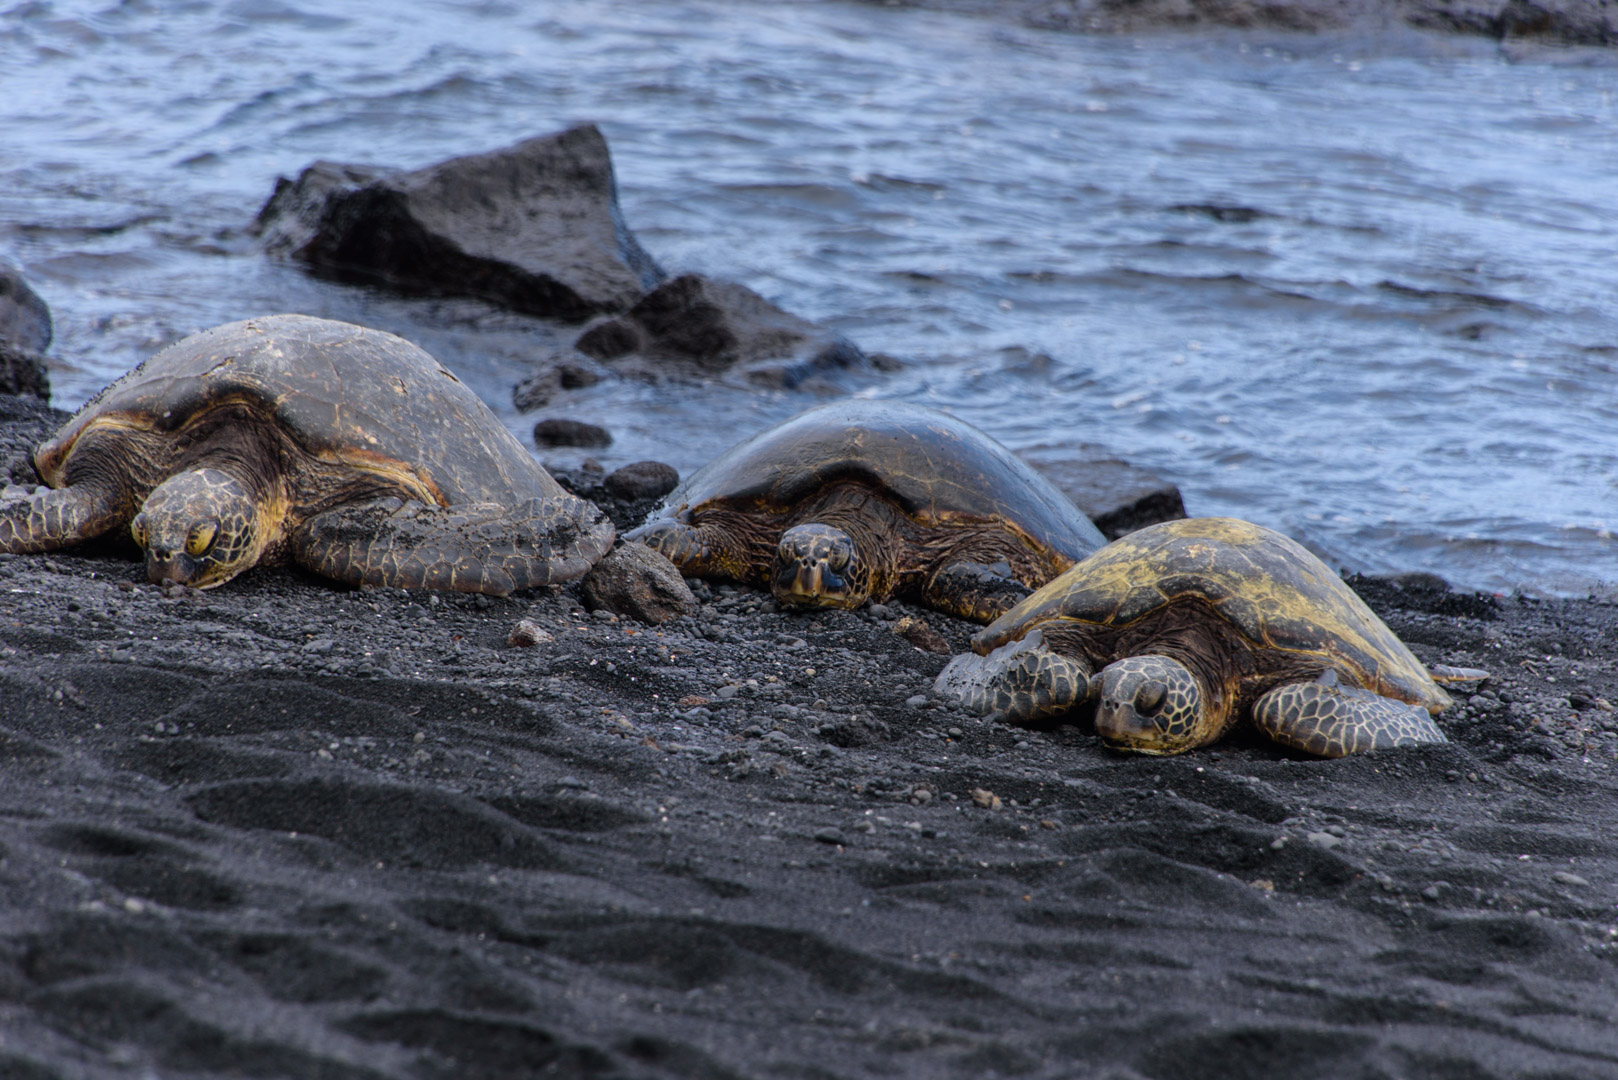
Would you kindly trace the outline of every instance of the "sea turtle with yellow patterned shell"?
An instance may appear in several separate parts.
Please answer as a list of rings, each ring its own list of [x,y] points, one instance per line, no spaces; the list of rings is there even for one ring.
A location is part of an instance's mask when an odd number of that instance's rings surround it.
[[[1216,741],[1245,717],[1278,743],[1318,756],[1333,757],[1389,747],[1447,741],[1432,718],[1452,703],[1437,681],[1477,682],[1488,674],[1475,669],[1424,666],[1338,575],[1295,541],[1264,527],[1230,518],[1191,518],[1157,524],[1125,536],[1080,562],[974,636],[972,653],[956,656],[940,675],[936,686],[985,716],[1020,724],[1057,716],[1094,702],[1097,733],[1113,748],[1155,755],[1175,754]]]
[[[145,553],[148,579],[211,588],[255,565],[290,562],[346,583],[500,594],[582,576],[615,542],[614,528],[595,506],[568,493],[534,460],[475,394],[429,354],[400,337],[351,324],[299,315],[274,315],[224,325],[189,337],[157,353],[103,390],[34,453],[34,464],[48,488],[0,506],[0,553],[54,550],[125,527]]]
[[[726,578],[770,590],[784,606],[851,608],[903,594],[965,619],[986,623],[1106,541],[1093,523],[1054,485],[981,430],[935,408],[890,401],[848,400],[812,408],[741,442],[690,476],[628,537],[659,550],[688,576]]]

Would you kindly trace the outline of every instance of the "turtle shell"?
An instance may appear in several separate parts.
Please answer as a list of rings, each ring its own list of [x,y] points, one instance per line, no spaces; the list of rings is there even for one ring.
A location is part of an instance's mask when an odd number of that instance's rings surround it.
[[[35,452],[41,478],[56,487],[78,437],[95,424],[167,433],[179,430],[200,414],[229,403],[245,404],[274,418],[288,435],[314,456],[374,472],[411,474],[439,505],[558,496],[565,493],[473,392],[427,352],[396,335],[341,322],[299,315],[274,315],[228,324],[198,333],[162,350],[107,387]]]
[[[1169,605],[1198,602],[1239,630],[1255,649],[1282,650],[1319,659],[1322,666],[1367,689],[1438,711],[1451,703],[1419,660],[1337,575],[1298,543],[1272,530],[1248,522],[1226,518],[1191,518],[1162,523],[1131,533],[1087,557],[1012,608],[973,639],[973,649],[985,654],[1043,625],[1063,623],[1089,629],[1088,639],[1103,643],[1142,618]]]
[[[781,515],[835,483],[852,483],[881,493],[905,514],[923,527],[999,523],[1023,533],[1038,550],[1055,550],[1077,560],[1106,542],[1092,522],[1053,484],[980,430],[939,410],[898,402],[851,400],[815,407],[745,440],[702,467],[671,493],[647,521],[670,517],[699,522],[704,512],[715,507],[762,515]]]

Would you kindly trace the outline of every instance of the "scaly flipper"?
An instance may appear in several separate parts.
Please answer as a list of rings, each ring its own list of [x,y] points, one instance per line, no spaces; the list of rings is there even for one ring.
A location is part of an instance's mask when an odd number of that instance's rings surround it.
[[[511,509],[491,502],[439,507],[392,499],[335,510],[310,518],[292,539],[294,561],[311,571],[349,584],[448,590],[503,596],[513,591],[580,577],[613,545],[615,530],[592,503],[570,496],[526,500]]]
[[[0,553],[24,553],[54,550],[101,535],[121,525],[125,519],[124,508],[116,492],[103,485],[82,483],[61,488],[42,491],[26,498],[0,505]]]
[[[1026,724],[1067,713],[1089,697],[1091,668],[1083,659],[1056,653],[1044,645],[1043,635],[1038,629],[983,656],[970,653],[955,656],[934,681],[935,690],[961,700],[969,709],[989,718],[1015,724]]]
[[[1005,563],[991,566],[976,562],[964,561],[947,565],[938,570],[924,586],[921,597],[928,606],[964,619],[983,624],[992,622],[1034,591],[1011,576],[1009,568]]]
[[[1467,692],[1475,691],[1481,683],[1490,678],[1490,674],[1487,670],[1434,664],[1428,666],[1429,674],[1438,684]]]
[[[1311,754],[1331,758],[1392,747],[1444,742],[1448,741],[1425,709],[1357,688],[1341,685],[1334,671],[1328,670],[1316,682],[1284,684],[1267,692],[1255,702],[1252,711],[1255,724],[1277,742]]]

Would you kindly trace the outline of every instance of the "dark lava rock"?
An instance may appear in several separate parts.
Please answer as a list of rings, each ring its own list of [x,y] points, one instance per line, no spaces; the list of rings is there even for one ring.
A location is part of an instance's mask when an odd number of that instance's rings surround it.
[[[621,214],[607,142],[595,126],[584,125],[493,152],[462,157],[410,172],[319,162],[305,170],[296,181],[280,180],[253,226],[270,253],[285,254],[331,276],[383,281],[412,293],[475,296],[527,314],[577,320],[626,309],[665,275],[629,232]]]
[[[656,461],[641,461],[625,465],[607,476],[603,482],[604,487],[616,497],[626,500],[658,498],[673,490],[679,481],[679,474],[672,466]]]
[[[607,376],[606,370],[589,358],[580,356],[577,361],[565,361],[548,365],[517,385],[513,392],[513,402],[518,411],[527,412],[544,406],[561,390],[585,388],[594,385]]]
[[[1101,447],[1083,443],[1068,445],[1047,444],[1020,451],[1018,455],[1041,472],[1074,501],[1110,540],[1152,524],[1187,517],[1181,493],[1175,485],[1148,471],[1111,456]]]
[[[536,423],[533,433],[534,442],[541,447],[575,446],[580,447],[604,447],[610,445],[612,441],[610,433],[602,427],[584,422],[560,418],[547,418]]]
[[[0,394],[0,487],[7,482],[26,485],[35,485],[41,482],[32,462],[32,451],[70,419],[71,414],[51,407],[39,396],[13,396]]]
[[[785,311],[741,284],[686,274],[666,282],[642,298],[622,316],[598,323],[585,331],[574,344],[581,353],[608,362],[635,355],[664,365],[673,364],[706,374],[742,367],[750,380],[766,386],[792,387],[815,371],[863,365],[866,357],[848,339]]]
[[[1375,32],[1400,24],[1422,29],[1481,35],[1501,40],[1530,39],[1562,44],[1618,45],[1618,12],[1610,0],[1358,0],[1352,4],[1337,0],[1135,0],[1126,3],[1116,0],[907,0],[907,6],[974,12],[1041,28],[1097,33],[1130,33],[1209,26],[1322,33],[1356,28]]]
[[[50,397],[50,386],[44,359],[34,352],[0,341],[0,394],[21,395],[30,395],[43,400]]]
[[[16,269],[0,263],[0,345],[7,345],[29,353],[42,353],[49,347],[53,335],[51,314],[47,305],[28,285]]]
[[[45,360],[41,355],[53,339],[52,320],[48,306],[28,285],[16,269],[0,263],[0,394],[29,395],[42,399],[49,399],[50,389]]]
[[[1446,580],[1437,575],[1428,573],[1408,573],[1382,576],[1352,575],[1345,579],[1354,591],[1369,603],[1379,607],[1388,606],[1427,613],[1484,620],[1496,619],[1499,608],[1499,600],[1490,594],[1454,591]]]
[[[618,546],[592,568],[581,583],[581,593],[587,605],[594,610],[602,609],[652,624],[660,624],[678,616],[695,614],[698,603],[679,571],[666,557],[642,544],[626,541]]]

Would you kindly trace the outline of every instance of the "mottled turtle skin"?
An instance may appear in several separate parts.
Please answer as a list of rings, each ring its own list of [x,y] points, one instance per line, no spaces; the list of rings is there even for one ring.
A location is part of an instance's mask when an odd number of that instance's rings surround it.
[[[1106,541],[1091,521],[1046,479],[980,430],[939,410],[896,402],[844,401],[814,408],[743,441],[692,475],[630,536],[662,552],[688,576],[727,578],[770,590],[784,605],[851,608],[906,593],[939,610],[986,623]]]
[[[1338,576],[1299,544],[1272,530],[1231,518],[1192,518],[1158,524],[1123,537],[1083,560],[980,632],[972,642],[975,653],[954,658],[937,683],[982,714],[1020,724],[1058,715],[1094,701],[1098,734],[1112,747],[1149,754],[1174,754],[1216,741],[1245,715],[1273,740],[1310,754],[1333,757],[1387,747],[1446,741],[1431,717],[1452,704],[1433,677],[1474,682],[1488,673],[1456,668],[1427,669]]]
[[[349,324],[299,315],[275,315],[228,324],[189,337],[156,354],[105,389],[34,453],[35,466],[50,490],[0,507],[0,552],[53,550],[127,526],[146,556],[149,579],[215,587],[253,565],[291,562],[346,583],[498,594],[580,576],[613,545],[614,529],[595,507],[561,489],[470,390],[426,352],[397,336]]]

